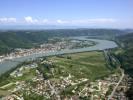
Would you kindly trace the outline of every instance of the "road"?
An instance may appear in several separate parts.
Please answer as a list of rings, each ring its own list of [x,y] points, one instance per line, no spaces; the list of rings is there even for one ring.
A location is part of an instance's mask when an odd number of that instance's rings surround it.
[[[124,71],[125,70],[121,69],[120,65],[121,65],[118,59],[115,57],[111,55],[110,54],[111,58],[113,58],[116,62],[117,60],[118,65],[119,64],[118,68],[120,69],[121,73],[122,76],[120,78],[118,82],[117,84],[116,82],[116,85],[113,90],[111,94],[108,99],[108,100],[112,100],[113,97],[115,92],[116,92],[116,88],[117,89],[119,85],[122,81],[125,75],[124,76]]]
[[[118,68],[119,68],[121,72],[121,76],[118,82],[117,84],[116,82],[116,85],[111,93],[111,94],[108,99],[108,100],[112,100],[113,97],[115,92],[116,92],[116,88],[117,89],[119,85],[122,81],[124,77],[124,70],[120,68],[122,67],[120,67],[121,65],[118,59],[112,55],[109,55],[111,54],[107,51],[109,50],[104,50],[104,54],[108,65],[109,63],[108,64],[109,56],[114,60],[117,62],[118,66]]]
[[[112,96],[113,97],[116,90],[123,79],[124,77],[124,71],[121,69],[120,68],[122,75],[120,78],[120,79],[115,87],[112,92],[108,99],[108,100],[112,100]]]

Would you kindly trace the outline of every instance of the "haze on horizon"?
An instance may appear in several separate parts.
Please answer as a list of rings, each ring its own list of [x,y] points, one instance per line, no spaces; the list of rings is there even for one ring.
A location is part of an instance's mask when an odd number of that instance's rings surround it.
[[[29,25],[38,26],[42,25],[45,26],[55,25],[60,27],[65,26],[70,26],[68,27],[75,26],[79,27],[98,28],[133,28],[133,12],[132,14],[133,8],[133,0],[1,0],[0,5],[0,27],[12,26],[16,26],[16,27],[20,25],[25,26]]]

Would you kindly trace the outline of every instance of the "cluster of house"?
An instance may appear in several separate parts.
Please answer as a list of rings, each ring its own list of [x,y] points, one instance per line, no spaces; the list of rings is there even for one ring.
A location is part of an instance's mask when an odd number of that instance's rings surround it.
[[[5,60],[10,60],[16,58],[23,57],[24,56],[28,56],[34,54],[38,54],[42,53],[53,52],[64,49],[68,49],[75,48],[75,46],[76,42],[68,41],[70,42],[62,41],[61,42],[57,42],[53,44],[51,43],[49,43],[41,44],[39,48],[24,49],[19,48],[15,49],[12,53],[4,55],[1,55],[0,58],[0,62],[3,62]],[[86,43],[86,44],[90,44],[88,43],[90,42]]]
[[[26,84],[25,82],[21,83],[15,88],[14,92],[22,90],[27,91],[30,93],[31,91],[39,95],[44,95],[47,99],[56,98],[58,100],[65,99],[69,99],[74,100],[73,97],[74,96],[66,96],[60,95],[62,91],[63,92],[66,89],[72,86],[73,88],[69,92],[73,93],[75,98],[84,97],[89,97],[94,100],[95,99],[100,99],[102,97],[107,99],[106,94],[109,89],[109,86],[112,85],[111,81],[112,82],[114,82],[113,84],[116,84],[118,81],[115,75],[105,79],[106,80],[98,80],[94,82],[90,82],[89,80],[85,78],[77,79],[73,80],[74,78],[74,76],[70,74],[66,77],[61,76],[59,79],[51,80],[44,80],[43,75],[37,71],[37,73],[38,75],[32,79],[33,84],[34,82],[36,83],[35,86],[33,86],[30,84]],[[78,89],[78,85],[84,83],[81,89]],[[22,99],[19,100],[23,100],[22,94],[20,95],[16,95],[17,97],[22,98]]]
[[[18,77],[23,76],[25,70],[35,68],[38,66],[36,63],[31,64],[22,66],[21,67],[16,69],[16,70],[11,73],[10,74],[11,77]]]
[[[127,96],[126,95],[127,90],[131,87],[133,83],[133,79],[128,75],[125,75],[123,79],[117,88],[117,89],[113,96],[113,99],[122,100],[128,100]]]
[[[0,62],[3,62],[5,60],[10,60],[16,58],[23,57],[24,56],[28,56],[34,54],[45,53],[50,52],[54,52],[58,50],[60,50],[66,48],[66,42],[56,42],[58,43],[54,44],[49,43],[40,45],[40,48],[23,49],[19,48],[18,48],[14,50],[15,51],[9,54],[3,55],[0,56]]]
[[[68,100],[68,99],[72,100],[79,99],[79,97],[91,96],[89,97],[93,100],[100,100],[102,96],[105,99],[109,98],[104,94],[106,94],[108,90],[110,85],[115,84],[119,80],[113,80],[116,82],[111,83],[110,84],[109,79],[112,81],[112,79],[111,78],[116,79],[115,75],[111,76],[110,78],[106,78],[108,80],[98,80],[94,82],[89,82],[89,80],[84,78],[77,80],[74,81],[70,79],[75,76],[70,75],[66,77],[60,77],[60,82],[58,79],[57,81],[53,80],[44,80],[42,76],[40,75],[32,80],[34,81],[32,82],[36,82],[36,86],[33,87],[33,86],[24,82],[20,82],[18,86],[16,87],[14,92],[19,91],[25,90],[28,91],[29,94],[31,91],[34,92],[39,95],[43,95],[48,99],[55,98],[53,99],[62,100],[60,99]],[[119,91],[116,92],[114,96],[114,99],[126,100],[126,97],[124,93],[119,89],[126,87],[127,82],[123,81],[119,87],[118,88]],[[66,88],[71,85],[71,86],[75,86],[71,91],[71,92],[76,95],[68,96],[64,96],[60,95],[60,91],[61,92],[66,89]],[[6,99],[13,100],[15,99],[13,98],[20,100],[24,100],[23,96],[21,95],[12,94],[12,95],[7,96]],[[83,82],[85,82],[88,84],[83,85],[83,88],[79,90],[77,90],[78,86],[77,85]]]
[[[97,80],[93,82],[86,78],[82,78],[78,79],[74,76],[69,73],[68,72],[68,76],[60,76],[59,78],[55,79],[47,79],[45,80],[42,73],[40,73],[38,69],[35,67],[38,67],[37,63],[34,63],[30,64],[22,66],[10,74],[13,77],[18,77],[23,76],[24,69],[25,70],[30,68],[36,68],[36,75],[32,78],[30,82],[34,83],[34,87],[32,83],[25,83],[27,82],[23,81],[17,83],[15,88],[10,92],[13,92],[13,94],[6,97],[15,98],[19,98],[19,100],[23,100],[22,91],[28,91],[29,95],[32,91],[33,92],[39,95],[43,95],[48,99],[55,98],[58,100],[65,99],[69,99],[74,100],[73,98],[85,97],[89,97],[94,100],[97,99],[104,98],[108,98],[108,96],[106,95],[109,90],[110,86],[114,87],[117,83],[119,80],[119,75],[114,74],[101,80]],[[42,63],[40,64],[44,64],[46,63],[51,64],[54,62],[45,60],[40,62]],[[63,94],[64,91],[64,94],[66,90],[67,91],[65,97]],[[75,95],[70,96],[69,93],[71,93]],[[15,94],[16,92],[20,92],[15,96]],[[53,70],[53,74],[54,76],[54,72]],[[81,86],[80,88],[78,87]],[[68,92],[68,97],[67,95]],[[71,87],[73,88],[70,88]],[[69,89],[69,92],[68,91]]]

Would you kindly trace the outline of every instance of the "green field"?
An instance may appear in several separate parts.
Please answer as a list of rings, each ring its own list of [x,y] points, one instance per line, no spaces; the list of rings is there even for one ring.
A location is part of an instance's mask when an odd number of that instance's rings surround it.
[[[12,93],[7,90],[13,90],[16,86],[15,82],[16,83],[17,82],[24,81],[28,81],[32,79],[34,76],[35,78],[35,69],[30,69],[30,70],[25,72],[23,75],[24,76],[18,77],[12,77],[10,76],[8,77],[4,80],[0,82],[0,96],[2,95],[6,96],[5,95]]]
[[[111,71],[106,67],[106,64],[105,59],[103,53],[104,52],[99,52],[95,51],[93,52],[89,52],[79,53],[63,55],[60,57],[56,56],[52,57],[49,57],[49,60],[51,60],[55,62],[56,67],[55,68],[54,67],[55,71],[54,77],[57,78],[61,76],[68,76],[68,74],[70,74],[74,76],[74,77],[78,79],[79,78],[88,78],[89,80],[93,80],[104,77],[105,76],[109,75]]]
[[[1,83],[0,90],[0,95],[5,95],[9,94],[8,90],[10,90],[14,89],[15,85],[15,82],[20,81],[18,82],[24,81],[28,81],[33,79],[36,75],[36,71],[39,67],[43,73],[46,78],[54,82],[58,82],[62,80],[59,78],[63,77],[64,78],[69,76],[70,75],[72,76],[71,79],[74,82],[83,78],[88,79],[91,83],[91,81],[95,81],[96,79],[100,79],[105,77],[109,75],[109,74],[113,72],[106,66],[106,63],[103,52],[94,51],[92,52],[88,52],[69,54],[61,55],[49,57],[48,56],[46,60],[43,60],[48,62],[46,63],[42,63],[42,61],[38,62],[38,67],[34,69],[26,70],[24,72],[23,76],[14,78],[10,76],[6,78],[3,82],[0,82]],[[81,88],[87,83],[81,82],[80,84],[71,86],[65,89],[66,93],[68,92],[68,95],[70,91],[77,86]],[[48,63],[52,62],[52,65]]]

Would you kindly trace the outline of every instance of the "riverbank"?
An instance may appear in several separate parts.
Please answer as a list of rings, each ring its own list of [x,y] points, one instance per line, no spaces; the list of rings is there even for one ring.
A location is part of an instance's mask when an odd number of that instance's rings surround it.
[[[66,49],[59,51],[50,52],[50,51],[43,53],[34,54],[18,58],[15,58],[10,61],[3,61],[3,63],[0,63],[0,70],[1,68],[0,73],[1,74],[9,70],[14,67],[21,62],[26,61],[32,60],[38,58],[38,57],[49,56],[61,54],[73,53],[82,52],[89,51],[102,50],[106,49],[113,48],[117,47],[117,44],[115,42],[107,40],[92,39],[88,39],[85,37],[74,37],[74,39],[87,40],[93,41],[98,43],[97,44],[93,46],[84,48],[76,49],[70,49],[72,50]]]
[[[74,94],[73,89],[77,95],[79,92],[79,96],[85,96],[84,92],[86,93],[91,92],[93,97],[93,95],[98,95],[103,94],[105,95],[108,90],[110,82],[111,80],[115,78],[111,78],[114,77],[112,72],[114,72],[107,67],[106,64],[103,52],[101,51],[92,51],[90,52],[86,52],[70,54],[66,54],[62,55],[47,57],[43,59],[39,58],[40,60],[35,61],[33,62],[18,66],[18,68],[12,71],[7,78],[6,78],[2,81],[1,82],[7,81],[9,83],[2,84],[1,87],[2,89],[4,86],[4,92],[10,90],[10,93],[20,92],[20,94],[23,94],[23,90],[27,92],[27,88],[29,88],[28,84],[30,84],[30,89],[34,91],[36,93],[40,93],[37,95],[40,95],[41,91],[39,88],[43,87],[44,88],[49,88],[50,90],[49,92],[47,91],[43,92],[49,95],[49,97],[52,90],[56,91],[56,93],[60,93],[64,96],[62,93],[64,93],[68,96]],[[33,88],[32,85],[38,85],[38,88]],[[98,85],[102,83],[102,84],[106,84],[106,86]],[[11,83],[11,86],[7,85]],[[88,87],[90,83],[91,87]],[[38,83],[41,81],[42,84]],[[35,65],[34,67],[32,66]],[[42,85],[45,84],[44,86]],[[88,90],[83,90],[86,89]],[[7,94],[8,96],[8,91]],[[16,95],[19,96],[21,95]]]

